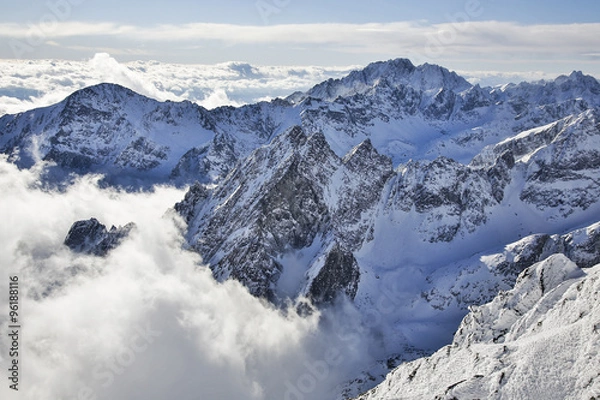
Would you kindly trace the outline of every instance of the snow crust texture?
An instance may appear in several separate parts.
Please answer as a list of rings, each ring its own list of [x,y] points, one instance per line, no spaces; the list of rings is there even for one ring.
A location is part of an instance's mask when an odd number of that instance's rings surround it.
[[[524,270],[519,276],[514,288],[500,294],[490,303],[472,308],[461,324],[452,344],[441,349],[431,356],[402,365],[392,372],[383,383],[358,399],[472,399],[476,398],[497,399],[532,398],[557,399],[597,399],[600,394],[600,358],[598,354],[600,343],[600,265],[583,270],[563,255],[554,255]]]

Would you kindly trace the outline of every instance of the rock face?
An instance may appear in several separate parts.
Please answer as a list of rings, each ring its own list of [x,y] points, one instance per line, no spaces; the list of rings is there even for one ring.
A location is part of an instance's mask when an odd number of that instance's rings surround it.
[[[78,221],[72,225],[65,239],[64,244],[72,250],[76,252],[89,254],[99,256],[105,256],[110,251],[118,246],[129,234],[136,224],[130,223],[122,227],[118,227],[112,226],[109,230],[95,218],[90,219]]]
[[[351,253],[364,239],[366,214],[373,211],[384,183],[391,172],[391,162],[378,154],[368,142],[360,145],[342,160],[333,153],[322,134],[307,136],[301,127],[295,127],[273,140],[272,144],[257,149],[245,160],[237,165],[219,187],[210,190],[200,185],[193,186],[182,202],[174,207],[189,223],[189,242],[210,263],[217,279],[232,277],[241,281],[256,295],[273,298],[278,291],[277,283],[283,273],[300,276],[294,284],[296,295],[308,288],[306,294],[321,302],[331,302],[338,290],[353,299],[359,278],[357,262]],[[286,261],[287,256],[301,251],[312,253],[313,259],[301,266]],[[302,274],[312,268],[321,268],[316,274],[320,283],[316,284]],[[325,257],[324,270],[318,265],[319,253]],[[332,283],[336,289],[323,287],[324,282]],[[340,273],[340,283],[332,281]],[[292,268],[302,268],[301,272],[288,270]]]
[[[353,300],[357,292],[360,275],[360,271],[356,260],[351,252],[342,250],[339,245],[335,245],[326,256],[323,265],[314,279],[312,280],[308,289],[308,296],[314,305],[331,304],[339,294],[343,294]]]
[[[600,156],[598,133],[600,129],[599,109],[591,109],[582,113],[564,118],[545,126],[523,132],[496,145],[489,149],[485,149],[483,155],[476,157],[472,164],[479,165],[489,162],[489,156],[496,157],[502,154],[509,154],[517,160],[527,164],[528,169],[524,176],[525,184],[520,195],[521,200],[535,206],[541,210],[552,208],[558,209],[562,216],[566,216],[580,209],[585,209],[596,202],[599,188],[596,182],[599,176]]]
[[[453,265],[468,256],[510,243],[535,232],[563,232],[594,219],[597,206],[599,128],[595,104],[600,104],[598,83],[576,74],[549,82],[507,86],[501,91],[474,87],[443,68],[427,65],[415,67],[404,60],[375,64],[344,79],[327,81],[304,94],[295,94],[282,103],[289,112],[301,108],[300,124],[276,136],[238,162],[217,187],[197,183],[176,208],[188,223],[188,241],[211,266],[217,279],[237,278],[255,294],[272,299],[282,295],[281,285],[291,286],[284,296],[306,295],[319,302],[324,299],[322,283],[326,276],[330,286],[367,307],[377,282],[358,283],[365,278],[389,276],[406,265],[420,269],[426,278],[443,263]],[[512,284],[518,273],[551,250],[500,265],[483,290],[461,296],[462,308],[473,302],[489,300],[499,288]],[[348,257],[332,257],[340,262],[336,274],[320,271],[332,248],[351,253],[356,266],[344,269],[341,265],[354,265]],[[422,294],[443,310],[448,300],[433,301],[447,295],[424,290]],[[414,123],[418,117],[420,137],[394,131]],[[393,166],[409,148],[423,158]],[[438,153],[467,154],[479,148],[467,164]],[[571,100],[571,95],[585,97],[588,107]],[[555,99],[548,96],[541,86],[556,93]],[[445,131],[432,136],[432,127]],[[383,132],[382,123],[394,133]],[[438,84],[443,90],[431,95]],[[474,126],[467,135],[464,126]],[[557,243],[555,252],[564,252]],[[460,297],[448,295],[451,302]],[[258,115],[267,109],[257,108]]]
[[[600,316],[600,264],[584,271],[563,255],[555,255],[524,270],[519,276],[513,289],[501,293],[490,303],[472,308],[461,324],[452,343],[431,356],[402,365],[388,375],[384,382],[358,399],[461,399],[484,398],[491,399],[518,398],[594,399],[600,392],[600,362],[597,356],[597,349],[600,344],[600,327],[598,323]]]
[[[413,210],[418,214],[426,216],[419,229],[429,242],[451,242],[458,233],[471,233],[486,222],[489,209],[493,206],[498,204],[493,192],[493,182],[488,177],[485,171],[473,169],[449,159],[442,157],[430,162],[410,162],[399,172],[390,192],[386,206],[388,210],[396,210],[408,213]],[[499,184],[494,187],[501,190]]]

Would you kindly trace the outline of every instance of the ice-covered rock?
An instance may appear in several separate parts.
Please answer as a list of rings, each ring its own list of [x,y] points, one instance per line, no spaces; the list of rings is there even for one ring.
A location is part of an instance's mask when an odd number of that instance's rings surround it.
[[[357,399],[471,399],[475,398],[498,399],[521,398],[574,399],[595,399],[600,395],[600,360],[597,349],[600,344],[600,264],[584,271],[563,255],[555,255],[523,271],[513,289],[499,294],[491,303],[473,308],[463,321],[452,344],[441,349],[431,356],[403,364],[388,375],[385,381]]]

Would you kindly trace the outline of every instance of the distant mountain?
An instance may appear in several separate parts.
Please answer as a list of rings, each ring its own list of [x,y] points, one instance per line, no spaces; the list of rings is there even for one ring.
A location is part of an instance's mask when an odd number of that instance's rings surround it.
[[[352,302],[389,360],[406,360],[432,352],[448,342],[470,306],[485,305],[506,289],[521,293],[522,272],[557,273],[553,287],[562,283],[561,267],[578,273],[585,282],[592,282],[594,272],[579,272],[600,263],[600,82],[579,72],[553,80],[484,89],[441,67],[400,59],[372,64],[341,79],[325,81],[304,93],[295,93],[286,98],[236,108],[222,107],[210,111],[191,103],[156,102],[115,85],[104,84],[79,91],[55,106],[0,118],[0,148],[14,163],[26,168],[39,159],[53,160],[62,172],[103,172],[108,182],[136,187],[157,183],[191,184],[186,195],[174,208],[187,223],[187,246],[202,255],[217,280],[237,279],[252,292],[277,304],[305,298],[317,307],[329,307],[344,298]],[[462,389],[462,379],[474,388],[478,381],[495,387],[487,374],[468,369],[473,376],[432,385],[430,393],[442,396]],[[385,378],[365,366],[368,379],[358,379],[343,390],[346,396],[357,395]],[[543,308],[545,285],[539,297],[527,302],[527,308],[561,313],[562,306]],[[389,384],[397,397],[405,387],[392,374]],[[437,352],[433,357],[449,365],[461,362]],[[379,387],[369,398],[390,398],[391,393]],[[476,328],[491,336],[495,309],[488,324]],[[461,360],[470,360],[470,346],[464,346]],[[427,388],[427,381],[418,379],[415,387]],[[404,377],[406,366],[395,375]]]
[[[379,153],[389,156],[396,166],[411,159],[429,159],[444,156],[466,163],[487,145],[493,144],[523,130],[535,128],[598,106],[600,85],[594,78],[577,72],[550,82],[526,83],[495,89],[470,85],[466,80],[442,67],[427,64],[415,66],[407,60],[400,59],[372,64],[341,79],[325,81],[305,93],[297,93],[286,98],[240,107],[222,107],[210,111],[191,103],[157,102],[117,85],[101,84],[78,91],[56,105],[0,118],[0,150],[21,166],[28,167],[38,159],[52,160],[67,171],[105,173],[109,182],[132,186],[162,182],[191,183],[197,180],[206,183],[219,181],[242,159],[292,126],[301,126],[307,134],[323,133],[333,151],[341,157],[368,137]]]

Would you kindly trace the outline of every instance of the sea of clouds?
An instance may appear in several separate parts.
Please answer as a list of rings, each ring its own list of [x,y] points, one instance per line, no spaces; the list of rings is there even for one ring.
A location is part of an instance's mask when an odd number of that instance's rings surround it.
[[[252,296],[237,281],[216,282],[198,254],[184,250],[181,220],[168,210],[184,196],[184,191],[170,187],[156,187],[151,191],[133,193],[98,186],[99,176],[80,177],[67,187],[51,188],[39,183],[46,165],[40,164],[29,170],[19,170],[2,156],[0,160],[0,218],[2,225],[0,232],[0,283],[8,288],[9,276],[19,276],[19,355],[20,377],[18,397],[8,386],[9,346],[8,296],[0,297],[0,362],[2,379],[0,398],[47,400],[64,399],[316,399],[332,398],[337,385],[356,376],[357,372],[382,355],[377,353],[377,339],[366,334],[354,309],[347,304],[329,312],[300,316],[294,307],[278,308]],[[138,226],[124,242],[105,257],[76,254],[62,244],[73,221],[95,217],[108,226],[133,222]]]
[[[75,91],[91,85],[107,82],[120,84],[146,96],[162,101],[169,100],[177,101],[188,100],[210,109],[225,105],[237,106],[278,97],[285,97],[296,91],[306,91],[314,85],[331,78],[338,78],[364,66],[321,67],[317,66],[257,66],[242,62],[232,62],[210,65],[171,64],[154,61],[141,61],[121,63],[107,53],[98,53],[89,60],[81,61],[47,60],[0,60],[0,115],[16,113],[57,103]],[[511,73],[488,71],[457,71],[474,84],[489,85],[554,78],[541,72]]]
[[[330,78],[342,77],[358,66],[333,67],[255,66],[241,62],[233,62],[211,65],[166,64],[154,61],[141,61],[121,63],[106,53],[98,53],[91,59],[83,61],[39,60],[0,60],[0,115],[20,112],[57,103],[75,91],[91,85],[106,82],[120,84],[141,94],[161,101],[170,100],[176,101],[189,100],[210,109],[225,105],[237,106],[289,95],[298,90],[305,91],[314,85]]]

